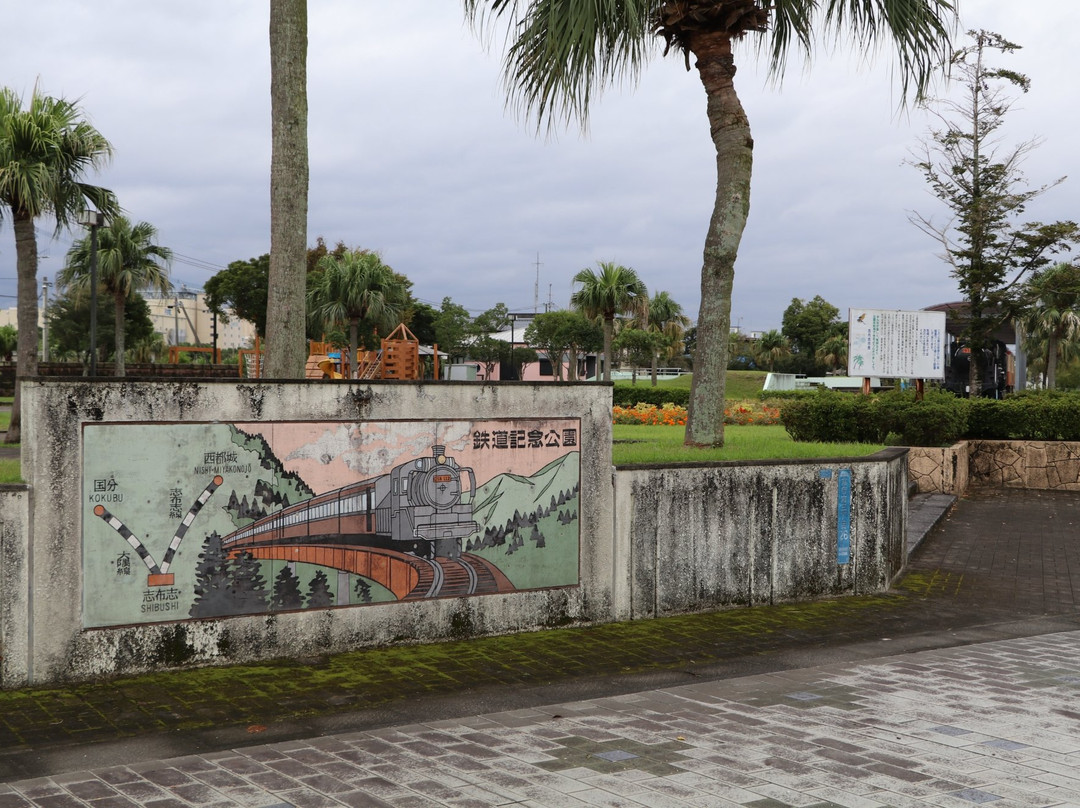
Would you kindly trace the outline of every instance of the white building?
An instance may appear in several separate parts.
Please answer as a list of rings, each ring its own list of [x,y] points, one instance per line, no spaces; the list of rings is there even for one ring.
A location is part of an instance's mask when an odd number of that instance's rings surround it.
[[[213,341],[214,318],[207,306],[204,293],[181,288],[175,295],[166,297],[146,297],[155,331],[163,336],[167,345],[188,344],[210,346]],[[226,323],[222,318],[217,317],[217,347],[222,350],[254,347],[256,333],[254,324],[231,315]]]
[[[182,289],[176,295],[162,298],[146,298],[155,331],[162,335],[167,345],[186,344],[211,346],[213,341],[213,316],[207,307],[204,293]],[[217,317],[217,347],[222,350],[253,347],[256,333],[254,324],[230,315],[228,323]],[[17,328],[17,307],[0,310],[0,326],[9,325]],[[45,312],[39,304],[38,319],[39,328],[43,325]],[[111,299],[105,301],[105,305],[111,305]]]

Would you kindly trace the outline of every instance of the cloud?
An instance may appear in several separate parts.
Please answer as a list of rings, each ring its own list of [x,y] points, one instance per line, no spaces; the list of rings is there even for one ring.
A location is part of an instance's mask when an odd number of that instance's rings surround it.
[[[595,102],[588,134],[572,129],[547,138],[505,108],[497,52],[487,52],[464,25],[459,3],[360,4],[338,0],[310,5],[309,67],[311,170],[309,236],[378,249],[389,264],[412,279],[416,296],[437,304],[446,295],[477,313],[500,301],[517,310],[567,305],[572,275],[599,260],[616,260],[637,269],[651,289],[665,289],[693,316],[697,313],[702,249],[715,189],[714,163],[700,82],[678,59],[655,59],[635,86],[612,87]],[[174,252],[220,265],[265,253],[269,245],[269,64],[266,6],[197,0],[181,5],[114,0],[104,7],[56,0],[10,9],[0,34],[0,72],[6,84],[28,95],[37,80],[46,92],[78,98],[94,123],[116,146],[116,158],[99,180],[116,191],[131,216],[153,223]],[[902,164],[930,122],[920,110],[900,111],[885,52],[871,62],[845,52],[819,54],[807,73],[796,63],[779,89],[771,85],[753,49],[742,48],[737,83],[756,140],[751,212],[736,268],[733,320],[752,330],[776,327],[790,298],[821,295],[838,307],[914,308],[958,297],[935,243],[908,223],[908,211],[934,209],[916,171]],[[1069,71],[1080,5],[1068,0],[1042,0],[1039,15],[1010,0],[965,0],[963,27],[989,27],[1026,46],[1007,63],[1031,76],[1034,87],[1018,103],[1003,135],[1012,142],[1038,135],[1046,139],[1025,165],[1033,185],[1069,173],[1079,112]],[[1074,217],[1080,196],[1075,180],[1047,193],[1030,212],[1048,220]],[[15,253],[10,223],[0,224],[0,294],[15,294]],[[42,274],[55,274],[71,235],[43,248]],[[172,270],[181,282],[201,287],[213,273],[178,262]]]

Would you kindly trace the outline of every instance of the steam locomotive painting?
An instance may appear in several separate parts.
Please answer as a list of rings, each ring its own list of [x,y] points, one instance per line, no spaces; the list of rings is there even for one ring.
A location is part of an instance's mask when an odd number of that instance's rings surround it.
[[[221,544],[230,551],[245,547],[280,543],[349,545],[390,549],[424,558],[461,558],[461,540],[479,529],[473,517],[476,483],[473,469],[459,465],[455,459],[445,455],[445,445],[434,444],[431,455],[400,464],[385,474],[317,495],[300,503],[288,506],[224,537]]]

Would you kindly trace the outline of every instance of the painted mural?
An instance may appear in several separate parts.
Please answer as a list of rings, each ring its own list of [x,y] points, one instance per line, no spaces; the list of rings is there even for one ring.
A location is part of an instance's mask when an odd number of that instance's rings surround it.
[[[136,424],[132,423],[86,424],[83,431],[83,625],[88,628],[505,592],[579,584],[579,420],[520,420]]]

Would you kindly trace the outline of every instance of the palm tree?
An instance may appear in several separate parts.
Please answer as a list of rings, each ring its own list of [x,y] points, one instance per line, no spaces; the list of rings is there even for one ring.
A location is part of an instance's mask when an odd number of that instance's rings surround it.
[[[613,359],[612,338],[616,315],[629,314],[643,319],[647,316],[648,298],[647,289],[634,270],[611,262],[598,262],[599,272],[586,268],[579,271],[572,281],[576,284],[581,284],[581,288],[571,295],[571,305],[587,317],[603,322],[603,352],[604,358],[603,381],[610,381],[610,371]]]
[[[114,299],[115,323],[124,324],[124,313],[126,302],[131,294],[152,291],[167,295],[172,289],[167,267],[172,257],[172,251],[155,243],[158,231],[148,222],[138,222],[134,226],[126,216],[116,215],[105,227],[99,228],[97,254],[99,283]],[[82,295],[89,291],[91,267],[91,244],[89,238],[83,238],[73,243],[67,254],[65,266],[56,277],[59,285],[71,287],[72,291]],[[122,378],[125,374],[125,329],[118,326],[115,330],[115,375]]]
[[[1072,349],[1080,336],[1080,265],[1059,263],[1029,279],[1024,290],[1024,296],[1030,303],[1019,319],[1025,335],[1031,335],[1031,346],[1042,344],[1045,349],[1045,376],[1047,389],[1055,389],[1058,359]]]
[[[649,302],[648,321],[648,329],[662,335],[668,356],[682,347],[682,340],[685,330],[691,323],[690,319],[684,315],[681,305],[677,302],[665,290],[654,294]],[[652,386],[657,386],[657,353],[652,356],[651,377]]]
[[[309,317],[322,324],[349,328],[350,365],[355,367],[359,344],[359,331],[362,324],[369,332],[387,334],[400,322],[408,302],[408,289],[401,277],[381,261],[377,253],[362,250],[345,252],[340,258],[330,254],[322,258],[317,265],[318,276],[314,278],[307,295]]]
[[[271,378],[303,378],[307,356],[305,310],[309,168],[307,128],[308,112],[306,69],[308,39],[307,0],[271,0],[269,34],[271,73],[272,146],[270,188],[270,258],[267,306],[272,315],[267,318],[267,352],[264,375]]]
[[[771,73],[781,76],[793,44],[809,54],[813,44],[849,34],[858,48],[871,49],[883,38],[895,44],[904,98],[910,89],[921,96],[937,70],[947,64],[950,48],[950,21],[955,15],[954,0],[627,0],[602,4],[591,0],[464,0],[466,16],[476,22],[507,23],[511,33],[504,69],[507,86],[540,123],[587,118],[593,92],[624,77],[635,78],[653,49],[654,35],[663,38],[666,51],[682,52],[689,68],[692,55],[705,91],[708,120],[716,154],[717,186],[715,203],[705,243],[693,383],[686,435],[687,444],[722,445],[725,383],[734,263],[749,210],[753,142],[748,121],[734,86],[735,66],[733,43],[745,38],[755,39],[770,56]]]
[[[26,108],[13,90],[0,88],[0,217],[6,209],[11,218],[16,244],[18,326],[18,376],[31,376],[37,373],[37,247],[34,223],[37,218],[47,214],[54,219],[56,235],[76,222],[89,203],[108,218],[116,214],[119,208],[112,192],[82,181],[88,170],[101,168],[111,156],[112,146],[98,131],[83,120],[81,111],[74,103],[42,95],[35,89]],[[11,425],[8,432],[8,441],[19,441],[21,428],[20,385],[16,383]]]
[[[848,359],[848,349],[849,345],[847,336],[834,335],[825,339],[815,353],[816,358],[831,370],[846,368]]]
[[[758,360],[767,366],[768,370],[772,371],[776,360],[791,354],[790,342],[780,331],[773,329],[762,334],[757,346],[756,356]]]

